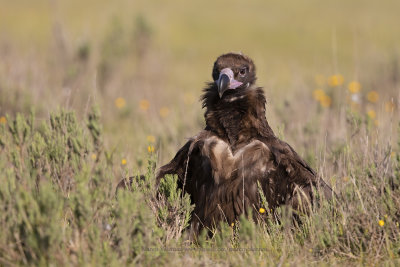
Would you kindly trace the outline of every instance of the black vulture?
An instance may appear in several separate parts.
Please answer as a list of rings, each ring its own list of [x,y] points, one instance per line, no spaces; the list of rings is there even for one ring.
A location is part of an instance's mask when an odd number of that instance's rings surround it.
[[[167,174],[177,174],[180,188],[186,193],[190,194],[192,202],[195,206],[191,222],[191,229],[192,235],[197,235],[202,228],[212,229],[221,221],[225,221],[230,225],[236,221],[241,214],[248,214],[250,209],[254,209],[252,213],[257,213],[261,207],[270,212],[282,205],[287,205],[292,207],[294,211],[304,211],[304,207],[315,201],[316,196],[314,188],[319,188],[322,193],[328,199],[332,197],[333,191],[295,151],[291,146],[277,137],[269,125],[265,113],[266,100],[262,88],[255,85],[256,79],[256,70],[253,61],[245,55],[234,53],[227,53],[218,57],[214,64],[212,72],[213,81],[207,84],[202,97],[206,127],[183,146],[169,163],[159,168],[156,177],[157,182]],[[268,207],[262,207],[258,183],[268,203]]]

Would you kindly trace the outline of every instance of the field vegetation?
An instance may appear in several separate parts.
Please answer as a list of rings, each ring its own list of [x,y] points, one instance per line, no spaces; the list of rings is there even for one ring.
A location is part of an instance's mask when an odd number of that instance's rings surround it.
[[[313,0],[291,2],[273,1],[125,1],[85,0],[53,1],[0,0],[0,266],[31,265],[101,265],[114,266],[163,264],[240,266],[345,265],[398,266],[400,262],[400,29],[400,1],[342,1],[324,2]],[[309,216],[303,216],[301,225],[294,225],[289,209],[283,208],[273,215],[268,214],[267,202],[255,221],[242,218],[232,226],[223,222],[212,238],[203,233],[196,245],[188,241],[188,227],[192,209],[189,198],[176,188],[176,176],[164,178],[158,195],[153,184],[155,169],[170,160],[185,141],[205,126],[199,98],[205,82],[210,81],[212,64],[217,56],[230,51],[241,51],[253,58],[258,69],[258,84],[264,87],[267,98],[267,118],[278,136],[292,145],[338,194],[340,200],[315,206]],[[136,180],[128,190],[117,190],[117,184],[124,178],[144,173],[144,178]]]

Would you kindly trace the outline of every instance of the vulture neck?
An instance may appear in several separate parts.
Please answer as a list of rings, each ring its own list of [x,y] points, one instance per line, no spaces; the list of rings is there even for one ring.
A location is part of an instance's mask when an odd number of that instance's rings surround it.
[[[215,84],[210,84],[210,87],[206,88],[203,97],[203,105],[206,109],[205,115],[206,125],[206,129],[213,132],[230,144],[233,152],[245,145],[251,140],[257,138],[269,138],[275,136],[266,119],[265,114],[265,110],[266,100],[262,88],[252,86],[248,88],[239,90],[233,94],[224,95],[223,98],[219,98]]]

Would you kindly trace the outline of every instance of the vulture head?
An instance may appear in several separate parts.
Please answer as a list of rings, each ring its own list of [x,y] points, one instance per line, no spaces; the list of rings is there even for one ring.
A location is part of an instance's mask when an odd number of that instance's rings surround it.
[[[214,64],[212,74],[213,79],[217,89],[220,100],[221,99],[228,95],[236,95],[241,93],[255,83],[256,79],[255,65],[252,60],[248,57],[244,55],[235,53],[228,53],[222,55],[218,57]]]

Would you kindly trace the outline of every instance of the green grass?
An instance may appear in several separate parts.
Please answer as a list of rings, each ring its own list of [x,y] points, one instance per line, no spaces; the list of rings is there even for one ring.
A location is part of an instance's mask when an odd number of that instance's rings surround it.
[[[259,214],[256,221],[243,218],[233,226],[223,222],[211,239],[205,234],[200,236],[198,244],[189,244],[187,228],[192,209],[188,195],[182,196],[176,185],[176,177],[167,176],[160,185],[160,196],[154,188],[154,172],[155,154],[149,153],[147,162],[148,170],[143,180],[135,180],[129,190],[116,190],[116,186],[120,180],[128,175],[128,167],[117,160],[119,154],[104,147],[98,109],[93,108],[84,122],[78,122],[73,112],[61,111],[51,114],[48,120],[38,122],[34,115],[24,116],[19,114],[1,125],[0,132],[2,183],[0,194],[2,214],[0,218],[0,260],[2,265],[27,264],[41,265],[56,264],[89,265],[172,264],[183,264],[188,260],[192,265],[214,261],[223,264],[276,264],[281,261],[288,264],[321,261],[332,264],[354,263],[367,264],[399,263],[400,238],[400,178],[399,173],[400,157],[391,157],[390,150],[376,152],[375,158],[366,158],[346,149],[336,153],[349,158],[347,170],[350,176],[339,182],[346,184],[339,189],[340,201],[331,203],[324,202],[312,210],[310,216],[303,216],[301,225],[293,225],[290,209],[281,208],[275,216]]]
[[[167,3],[156,1],[51,1],[0,1],[0,206],[0,265],[148,265],[152,264],[219,265],[399,265],[400,237],[400,180],[400,94],[400,66],[398,1],[337,1],[328,3],[312,0],[295,2],[263,1],[216,1],[186,2],[174,0]],[[303,224],[295,228],[290,219],[290,210],[283,208],[279,212],[280,223],[266,215],[260,215],[255,223],[243,218],[233,227],[224,223],[211,239],[202,234],[198,245],[189,244],[187,230],[191,207],[186,196],[182,197],[174,184],[176,177],[168,177],[161,185],[163,197],[157,196],[154,187],[154,169],[169,161],[188,138],[204,127],[203,112],[198,100],[205,82],[210,80],[212,64],[218,55],[230,51],[242,51],[254,59],[258,73],[258,84],[264,87],[267,98],[267,118],[278,136],[291,144],[335,190],[341,198],[341,202],[315,207],[310,216],[303,218]],[[136,181],[130,190],[115,191],[121,178],[145,173],[145,179]],[[358,81],[362,88],[356,96],[347,89],[351,81]],[[342,74],[344,81],[335,86],[329,84],[330,76]],[[324,99],[315,99],[312,94],[317,88],[323,91]],[[370,101],[368,95],[373,91],[379,95],[377,101]]]

